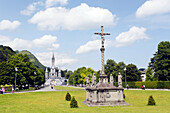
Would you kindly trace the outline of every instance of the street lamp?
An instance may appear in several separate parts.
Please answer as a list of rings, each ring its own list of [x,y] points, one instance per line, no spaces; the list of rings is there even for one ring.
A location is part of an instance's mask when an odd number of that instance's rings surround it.
[[[35,86],[35,80],[36,72],[34,72],[34,88]]]
[[[127,71],[126,67],[124,68],[125,74],[125,87],[127,87],[126,75],[126,69]]]
[[[15,75],[15,85],[14,90],[16,90],[16,82],[17,72],[18,70],[16,66],[15,70],[16,74]]]

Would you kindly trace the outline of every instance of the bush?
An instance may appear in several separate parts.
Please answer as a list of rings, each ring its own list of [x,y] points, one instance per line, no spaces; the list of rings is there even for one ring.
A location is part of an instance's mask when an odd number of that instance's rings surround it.
[[[67,92],[66,97],[65,95],[65,100],[68,101],[72,100],[71,99],[71,95]]]
[[[156,103],[153,97],[151,96],[153,95],[151,95],[148,100],[148,104],[146,105],[156,105]]]
[[[77,102],[74,97],[74,95],[70,103],[70,108],[78,108],[78,106]]]
[[[129,86],[129,88],[142,88],[142,85],[145,85],[145,88],[156,89],[170,89],[170,81],[147,81],[143,82],[141,81],[137,81],[135,82],[127,82],[127,83]],[[116,82],[115,81],[113,85],[115,86],[118,86],[118,83]],[[125,87],[124,82],[123,83],[124,86],[122,87]]]

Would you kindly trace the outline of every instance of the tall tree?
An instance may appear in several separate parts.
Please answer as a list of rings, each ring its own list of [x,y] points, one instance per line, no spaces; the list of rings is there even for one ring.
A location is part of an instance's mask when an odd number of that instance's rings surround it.
[[[169,81],[170,79],[170,42],[168,41],[164,41],[160,42],[158,46],[158,50],[153,58],[151,58],[151,62],[149,63],[151,67],[154,71],[155,72],[154,75],[154,80],[165,81]]]
[[[113,60],[112,59],[108,59],[105,66],[105,73],[107,76],[109,80],[110,78],[111,73],[112,75],[116,76],[116,67],[117,63]]]
[[[152,81],[153,79],[153,73],[150,67],[149,66],[146,72],[146,81]]]
[[[126,67],[127,71],[126,69],[126,75],[128,83],[130,81],[140,81],[141,79],[141,73],[138,69],[136,65],[132,64],[128,64]]]

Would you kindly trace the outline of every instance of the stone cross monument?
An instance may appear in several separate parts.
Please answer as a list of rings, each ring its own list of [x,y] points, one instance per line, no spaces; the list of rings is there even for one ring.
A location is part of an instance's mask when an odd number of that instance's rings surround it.
[[[102,46],[100,50],[101,52],[101,60],[102,66],[101,73],[99,77],[99,83],[96,84],[95,81],[96,79],[95,74],[92,78],[92,85],[90,85],[90,80],[89,76],[87,76],[86,81],[86,99],[83,103],[87,105],[88,106],[109,106],[126,105],[130,105],[126,103],[125,102],[123,96],[123,87],[115,87],[113,84],[113,76],[109,77],[111,78],[110,83],[108,83],[108,79],[104,72],[104,50],[105,52],[104,43],[104,36],[106,35],[110,35],[110,33],[103,33],[103,26],[101,26],[101,33],[95,33],[96,35],[100,35],[102,40],[101,42]]]
[[[106,74],[105,76],[104,67],[104,53],[105,49],[104,46],[104,42],[105,38],[103,37],[106,35],[110,35],[110,33],[103,33],[103,29],[104,31],[103,26],[101,26],[101,33],[95,33],[93,34],[100,35],[102,40],[101,41],[101,50],[100,48],[101,54],[101,74],[99,78],[99,82],[104,83],[108,81]]]

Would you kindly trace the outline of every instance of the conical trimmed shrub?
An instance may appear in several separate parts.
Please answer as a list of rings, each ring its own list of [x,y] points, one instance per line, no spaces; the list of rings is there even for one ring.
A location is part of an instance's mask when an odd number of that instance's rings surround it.
[[[71,99],[71,96],[68,91],[65,97],[65,100],[68,101],[72,100]]]
[[[74,97],[74,95],[70,103],[70,108],[78,108],[78,104]]]
[[[156,105],[156,103],[153,97],[151,96],[153,95],[151,95],[148,100],[148,104],[146,105]]]

